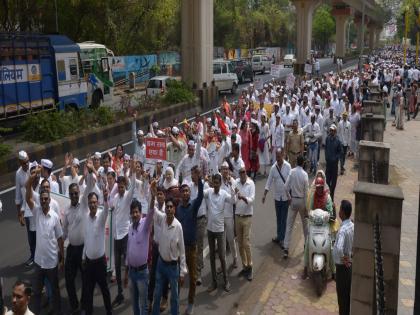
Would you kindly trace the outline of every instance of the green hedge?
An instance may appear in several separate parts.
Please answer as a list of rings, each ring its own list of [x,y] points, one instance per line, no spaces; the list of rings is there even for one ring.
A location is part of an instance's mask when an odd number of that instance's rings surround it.
[[[164,104],[174,104],[186,102],[193,102],[195,98],[195,96],[191,89],[187,87],[185,83],[181,81],[172,80],[167,83],[168,84],[168,88],[165,95],[164,95],[162,99]]]
[[[113,123],[116,119],[115,115],[109,107],[100,107],[96,109],[87,109],[79,110],[43,112],[35,115],[31,115],[26,118],[22,125],[25,140],[30,142],[45,143],[57,140],[70,135],[74,134],[83,130],[87,130],[93,127],[104,126]]]

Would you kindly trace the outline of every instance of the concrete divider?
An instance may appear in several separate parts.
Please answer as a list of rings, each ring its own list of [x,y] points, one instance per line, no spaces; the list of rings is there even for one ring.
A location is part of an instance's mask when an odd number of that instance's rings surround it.
[[[385,119],[384,115],[375,115],[371,113],[364,113],[361,117],[361,122],[362,140],[381,142],[383,141],[384,127],[384,123]]]
[[[367,182],[381,184],[385,184],[385,185],[389,183],[389,169],[390,149],[390,145],[386,143],[361,140],[359,143],[359,157],[358,180],[362,182]]]

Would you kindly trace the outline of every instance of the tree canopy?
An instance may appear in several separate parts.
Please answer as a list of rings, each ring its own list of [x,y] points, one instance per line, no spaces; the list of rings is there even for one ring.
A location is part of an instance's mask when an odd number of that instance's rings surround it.
[[[118,55],[151,53],[162,50],[179,50],[181,39],[181,29],[180,12],[181,0],[19,0],[0,0],[0,31],[17,31],[51,33],[56,32],[55,14],[56,10],[55,3],[57,3],[58,27],[58,32],[66,35],[77,42],[92,40],[106,45]],[[214,0],[214,45],[229,48],[249,48],[261,46],[278,46],[283,47],[294,46],[296,31],[296,22],[295,7],[286,0]],[[324,45],[331,40],[334,32],[334,21],[327,6],[323,6],[316,14],[314,20],[314,37],[315,43]]]

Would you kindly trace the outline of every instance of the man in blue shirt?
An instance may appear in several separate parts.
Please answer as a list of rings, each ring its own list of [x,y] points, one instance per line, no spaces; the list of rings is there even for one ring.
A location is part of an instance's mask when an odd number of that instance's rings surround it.
[[[330,196],[334,201],[334,193],[337,181],[338,173],[338,163],[341,157],[342,145],[340,141],[336,135],[336,125],[332,124],[329,129],[329,134],[326,139],[325,148],[326,172],[326,181],[329,187],[330,191]]]
[[[196,288],[196,279],[197,243],[196,227],[197,223],[197,214],[203,199],[203,189],[204,185],[200,177],[198,180],[198,194],[196,199],[190,200],[191,193],[190,188],[187,184],[183,184],[180,188],[182,199],[176,210],[176,217],[182,225],[185,248],[186,262],[189,274],[189,283],[188,306],[185,313],[189,315],[193,314],[194,301]]]

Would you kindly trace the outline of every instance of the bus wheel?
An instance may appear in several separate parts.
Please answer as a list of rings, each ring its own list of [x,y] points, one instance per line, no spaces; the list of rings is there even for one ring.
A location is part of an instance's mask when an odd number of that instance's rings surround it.
[[[96,90],[92,96],[91,107],[91,108],[95,109],[101,106],[103,99],[102,94],[100,90]]]

